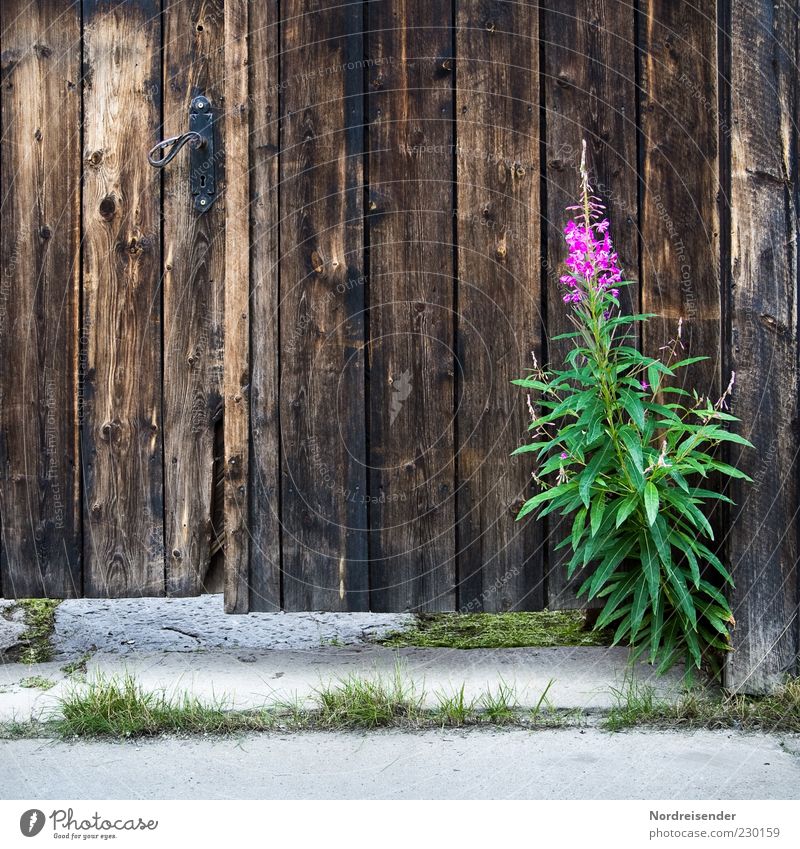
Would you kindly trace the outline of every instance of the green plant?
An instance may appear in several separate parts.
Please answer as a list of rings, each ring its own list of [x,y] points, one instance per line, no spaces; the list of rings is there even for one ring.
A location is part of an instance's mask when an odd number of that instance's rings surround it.
[[[435,694],[438,702],[435,716],[440,720],[442,725],[461,726],[475,719],[475,700],[467,700],[465,693],[465,686],[463,683],[460,688],[449,695],[443,692]]]
[[[392,725],[405,721],[414,722],[418,719],[421,709],[421,697],[416,694],[413,684],[406,681],[400,668],[396,668],[391,676],[378,676],[368,679],[351,676],[338,682],[334,685],[320,688],[315,693],[318,721],[322,726],[372,728]]]
[[[584,153],[581,169],[581,203],[564,230],[568,247],[567,272],[561,279],[574,331],[563,335],[573,344],[562,368],[546,370],[535,363],[528,377],[514,382],[537,393],[540,416],[530,398],[532,442],[522,445],[515,454],[534,453],[538,464],[533,477],[542,489],[526,502],[518,514],[519,520],[536,511],[540,519],[555,512],[572,517],[571,534],[559,544],[573,550],[566,569],[570,577],[581,567],[588,570],[578,594],[606,600],[595,627],[615,626],[613,642],[630,644],[633,659],[646,652],[662,672],[682,658],[688,670],[730,649],[731,610],[724,594],[708,577],[708,568],[732,585],[731,575],[706,542],[714,539],[706,508],[711,501],[731,502],[708,483],[711,473],[750,480],[743,472],[717,458],[716,448],[726,442],[752,447],[746,439],[724,428],[736,419],[725,411],[734,380],[716,402],[669,383],[679,370],[706,357],[680,358],[681,324],[663,359],[646,356],[636,349],[634,327],[653,316],[621,314],[618,291],[625,286],[609,234],[609,224],[589,185]]]
[[[488,690],[481,697],[480,704],[483,709],[483,715],[486,720],[495,723],[506,723],[515,720],[518,712],[518,701],[513,687],[501,679],[500,683],[495,691]]]

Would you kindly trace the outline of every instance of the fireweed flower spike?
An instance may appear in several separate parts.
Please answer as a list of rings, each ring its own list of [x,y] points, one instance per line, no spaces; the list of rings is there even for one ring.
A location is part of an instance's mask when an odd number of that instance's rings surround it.
[[[635,326],[651,316],[622,314],[618,295],[625,284],[604,207],[591,188],[584,144],[580,168],[580,203],[568,208],[569,218],[564,229],[567,254],[560,284],[574,332],[567,335],[573,346],[561,368],[535,363],[527,377],[514,382],[535,395],[527,400],[531,414],[530,437],[514,454],[535,454],[532,479],[537,490],[520,509],[519,520],[533,513],[540,519],[552,513],[569,518],[571,530],[560,546],[572,550],[566,568],[569,578],[582,568],[586,576],[577,593],[604,602],[595,628],[614,627],[614,642],[630,645],[633,659],[646,655],[662,672],[681,660],[689,671],[704,664],[717,671],[723,654],[730,649],[730,628],[734,622],[723,588],[733,580],[713,550],[713,532],[707,518],[711,501],[729,501],[724,494],[711,489],[709,472],[745,478],[736,468],[720,461],[717,448],[727,442],[747,446],[751,443],[725,428],[737,420],[725,410],[734,390],[734,376],[715,405],[698,393],[670,387],[668,381],[703,357],[682,358],[682,320],[672,341],[662,347],[659,360],[637,350]]]

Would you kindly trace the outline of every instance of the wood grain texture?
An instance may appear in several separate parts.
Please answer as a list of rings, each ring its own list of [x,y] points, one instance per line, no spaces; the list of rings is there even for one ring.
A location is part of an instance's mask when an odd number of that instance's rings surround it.
[[[279,377],[279,265],[278,154],[280,141],[278,108],[279,90],[279,41],[277,4],[250,2],[250,76],[251,108],[250,160],[251,164],[251,322],[256,331],[251,334],[251,429],[252,451],[250,466],[251,589],[250,595],[251,611],[279,610],[281,604],[280,460],[279,411],[278,389]]]
[[[454,398],[453,129],[451,7],[419,0],[378,1],[367,4],[368,57],[369,203],[369,375],[370,409],[371,607],[376,610],[443,610],[455,608]]]
[[[547,355],[549,363],[560,364],[569,349],[569,340],[553,340],[553,336],[572,331],[559,282],[567,252],[562,230],[571,214],[565,209],[576,202],[580,184],[579,172],[582,140],[586,140],[593,187],[608,209],[613,239],[625,277],[634,284],[623,290],[623,308],[629,312],[639,311],[639,272],[637,178],[637,150],[634,11],[629,1],[608,0],[548,0],[544,17],[544,86],[546,109],[547,260],[545,274],[548,348]],[[576,591],[586,576],[579,571],[567,581],[565,551],[554,548],[569,532],[569,523],[555,516],[547,520],[548,543],[547,604],[552,609],[568,609],[585,606],[585,599],[576,599]]]
[[[728,659],[724,683],[731,689],[746,692],[767,692],[780,683],[786,673],[797,672],[798,634],[797,514],[798,510],[797,333],[797,234],[798,178],[797,170],[798,42],[797,8],[786,4],[733,2],[731,26],[731,108],[731,193],[730,197],[732,294],[731,307],[731,364],[737,375],[732,413],[741,418],[740,432],[755,444],[755,450],[735,450],[729,459],[753,477],[754,485],[734,481],[729,494],[738,505],[731,510],[730,546],[735,587],[731,601],[737,624],[734,633],[734,652]]]
[[[83,332],[85,343],[84,417],[82,427],[82,457],[84,477],[84,591],[87,596],[128,596],[164,594],[161,350],[159,178],[146,160],[146,151],[160,131],[161,68],[159,55],[161,38],[159,2],[143,2],[116,4],[87,0],[84,4],[84,73]]]
[[[194,595],[208,588],[212,529],[211,515],[214,432],[222,407],[224,292],[225,204],[218,200],[207,213],[196,213],[189,190],[190,158],[186,149],[163,172],[164,185],[164,295],[164,369],[163,380],[164,440],[164,506],[167,594],[184,596]],[[164,138],[185,132],[189,124],[188,111],[191,100],[200,93],[209,98],[216,117],[223,113],[223,5],[221,0],[182,0],[165,4],[163,62],[164,84]],[[223,142],[217,131],[217,144]]]
[[[81,594],[81,560],[78,444],[78,352],[80,200],[80,8],[52,1],[33,5],[13,0],[0,8],[2,67],[1,91],[2,129],[0,268],[0,508],[2,519],[2,553],[0,561],[3,594],[8,597],[67,597]]]
[[[224,7],[225,77],[224,82],[225,109],[223,128],[226,178],[224,192],[225,229],[225,345],[224,349],[225,555],[224,604],[227,613],[246,613],[249,609],[249,538],[248,515],[249,455],[250,318],[249,313],[250,267],[249,200],[249,128],[250,106],[248,84],[248,0],[226,0]]]
[[[526,438],[528,415],[524,393],[510,383],[530,367],[532,350],[542,359],[541,287],[538,273],[540,250],[539,78],[538,9],[537,3],[502,3],[491,0],[461,0],[456,4],[457,228],[458,260],[457,401],[458,608],[463,611],[541,610],[544,599],[541,527],[532,521],[517,523],[514,517],[530,494],[530,471],[525,461],[508,456]]]
[[[675,335],[679,319],[683,318],[683,342],[685,356],[710,356],[710,360],[682,371],[683,384],[716,400],[721,390],[721,321],[718,193],[719,189],[717,111],[717,33],[715,4],[693,2],[674,3],[667,0],[648,0],[641,4],[639,34],[641,99],[642,165],[641,184],[642,310],[660,316],[647,323],[643,340],[645,352],[653,355]]]
[[[290,610],[367,610],[369,604],[365,443],[364,380],[363,94],[362,3],[337,0],[288,0],[282,7],[281,68],[281,401],[284,606]]]

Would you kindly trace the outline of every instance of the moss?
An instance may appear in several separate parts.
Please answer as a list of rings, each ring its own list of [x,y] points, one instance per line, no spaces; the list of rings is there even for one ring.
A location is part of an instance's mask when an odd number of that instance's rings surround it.
[[[68,677],[72,677],[85,675],[87,671],[87,662],[91,659],[93,652],[87,651],[80,657],[67,663],[61,667],[61,671]]]
[[[23,688],[38,689],[46,691],[54,687],[56,683],[53,679],[47,678],[43,676],[31,676],[20,680],[19,685]]]
[[[61,600],[45,599],[23,599],[16,602],[16,608],[23,611],[26,628],[19,640],[25,644],[18,661],[29,664],[40,663],[50,660],[52,656],[51,636],[54,630],[56,609]]]
[[[586,630],[586,613],[579,611],[541,611],[492,614],[484,613],[469,614],[449,613],[419,615],[416,625],[407,630],[392,633],[379,641],[383,645],[396,648],[411,647],[450,648],[458,649],[572,646],[605,646],[611,643],[609,632]]]

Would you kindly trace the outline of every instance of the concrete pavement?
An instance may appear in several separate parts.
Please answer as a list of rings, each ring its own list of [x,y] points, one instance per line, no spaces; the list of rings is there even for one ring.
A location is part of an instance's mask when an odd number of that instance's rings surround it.
[[[551,730],[485,729],[434,731],[312,732],[217,738],[165,738],[133,743],[86,742],[66,743],[35,739],[0,742],[0,798],[66,799],[594,799],[800,799],[800,739],[796,734],[779,737],[723,731],[667,732],[638,730],[616,734],[588,728]]]

